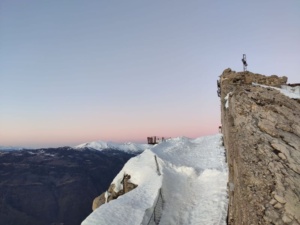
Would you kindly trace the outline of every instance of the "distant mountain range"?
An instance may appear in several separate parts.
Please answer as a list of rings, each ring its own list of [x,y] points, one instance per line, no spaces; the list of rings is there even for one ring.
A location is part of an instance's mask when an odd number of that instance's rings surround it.
[[[72,148],[78,150],[90,149],[97,150],[101,151],[107,149],[112,149],[125,152],[134,153],[139,153],[145,150],[145,149],[149,149],[153,147],[152,145],[135,143],[134,143],[129,142],[125,143],[105,142],[103,141],[92,141],[94,142],[90,142],[84,143],[73,147],[69,147],[67,148]],[[11,146],[0,146],[0,151],[10,151],[17,150],[34,149],[32,148],[17,147]],[[44,148],[40,148],[38,149],[42,149]],[[49,149],[51,148],[46,148]]]
[[[80,224],[92,211],[92,203],[93,199],[104,191],[109,185],[128,159],[138,154],[145,149],[152,146],[130,143],[122,144],[99,142],[92,142],[73,147],[48,148],[34,149],[26,149],[11,147],[0,147],[0,154],[0,225],[18,224],[27,225],[49,225],[60,224],[69,225]]]

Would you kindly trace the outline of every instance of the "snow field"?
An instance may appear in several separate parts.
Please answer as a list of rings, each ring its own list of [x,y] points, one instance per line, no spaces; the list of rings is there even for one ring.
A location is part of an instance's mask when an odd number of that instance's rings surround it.
[[[226,224],[227,206],[228,203],[227,198],[227,167],[225,163],[224,153],[224,149],[221,145],[221,135],[217,135],[195,139],[182,138],[170,140],[170,142],[152,149],[160,157],[164,159],[167,166],[164,166],[163,174],[164,174],[162,189],[165,202],[160,225],[168,225],[172,224],[177,225],[208,224]]]
[[[129,160],[124,167],[116,177],[112,183],[116,184],[116,192],[122,188],[120,182],[123,177],[124,173],[132,175],[130,181],[138,185],[138,187],[115,200],[103,205],[92,213],[81,225],[107,224],[108,225],[135,225],[147,224],[148,219],[156,203],[160,187],[164,201],[163,208],[159,225],[203,225],[221,225],[226,224],[227,206],[228,202],[227,197],[227,181],[228,177],[227,166],[225,162],[224,149],[221,145],[221,134],[217,135],[193,139],[184,138],[184,137],[171,139],[157,145],[150,150],[146,150],[140,155]],[[154,156],[156,155],[162,176],[158,175]]]

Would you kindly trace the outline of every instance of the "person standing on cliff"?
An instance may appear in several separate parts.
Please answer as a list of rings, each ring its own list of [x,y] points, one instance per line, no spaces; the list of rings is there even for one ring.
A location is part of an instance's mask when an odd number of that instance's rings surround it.
[[[243,56],[242,61],[244,66],[248,66],[248,65],[246,61],[246,55],[244,53]]]
[[[247,69],[247,67],[248,65],[246,61],[246,54],[243,54],[242,63],[243,61],[244,71],[248,70]]]

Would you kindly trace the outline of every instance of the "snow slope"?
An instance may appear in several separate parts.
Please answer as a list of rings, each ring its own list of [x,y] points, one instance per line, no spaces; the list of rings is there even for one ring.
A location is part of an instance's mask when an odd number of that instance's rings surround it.
[[[120,143],[108,142],[100,141],[97,141],[93,142],[86,143],[73,147],[76,149],[88,148],[97,150],[112,149],[113,149],[126,152],[136,153],[144,151],[145,149],[149,149],[153,146],[146,144],[128,143],[118,144]]]
[[[101,225],[99,224],[127,225],[154,224],[148,222],[154,207],[158,198],[159,190],[161,189],[163,201],[163,207],[160,213],[160,225],[193,225],[198,224],[213,225],[226,224],[227,206],[228,202],[227,197],[227,181],[228,177],[227,166],[225,162],[224,149],[221,145],[221,134],[205,137],[194,139],[183,138],[185,137],[171,139],[157,145],[151,149],[146,150],[140,155],[129,160],[113,181],[119,191],[122,187],[120,183],[124,173],[132,175],[130,181],[138,185],[138,187],[115,200],[103,205],[97,209],[82,222],[82,225]],[[159,168],[157,168],[154,156],[157,157]]]

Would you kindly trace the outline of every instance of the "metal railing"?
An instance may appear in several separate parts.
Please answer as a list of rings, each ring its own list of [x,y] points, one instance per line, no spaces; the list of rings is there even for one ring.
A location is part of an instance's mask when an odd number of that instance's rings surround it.
[[[141,224],[154,225],[158,225],[160,221],[162,215],[164,200],[163,201],[162,191],[160,187],[158,194],[158,197],[156,202],[153,208],[152,208],[153,210],[150,217],[149,221],[147,223],[143,223]]]
[[[161,174],[159,166],[156,155],[154,157],[155,159],[157,170],[158,175],[160,176]]]
[[[159,188],[157,198],[154,205],[150,208],[145,211],[145,214],[142,222],[141,225],[158,225],[160,221],[162,214],[163,209],[164,201],[162,193],[162,188]],[[154,156],[157,172],[158,175],[161,176],[161,172],[159,166],[156,155]]]

